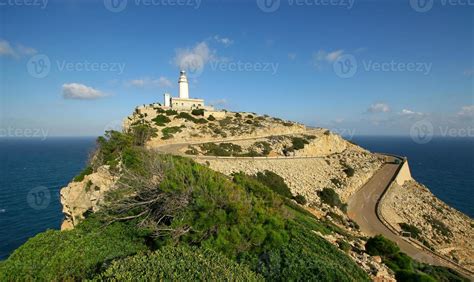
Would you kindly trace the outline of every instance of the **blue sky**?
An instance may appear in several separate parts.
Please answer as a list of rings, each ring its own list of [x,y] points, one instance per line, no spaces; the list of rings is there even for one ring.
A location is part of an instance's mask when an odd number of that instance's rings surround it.
[[[427,121],[434,126],[434,134],[442,134],[446,129],[473,130],[474,113],[473,84],[474,63],[473,46],[474,8],[467,1],[431,2],[427,11],[415,1],[289,0],[267,0],[267,6],[260,5],[265,1],[133,0],[117,0],[118,6],[111,6],[112,0],[86,1],[0,0],[0,126],[2,133],[26,130],[41,130],[51,136],[100,136],[106,128],[114,127],[139,104],[161,102],[165,90],[177,96],[177,80],[180,68],[187,68],[190,75],[190,96],[203,98],[221,108],[267,114],[316,126],[327,127],[346,135],[408,135],[418,121]]]

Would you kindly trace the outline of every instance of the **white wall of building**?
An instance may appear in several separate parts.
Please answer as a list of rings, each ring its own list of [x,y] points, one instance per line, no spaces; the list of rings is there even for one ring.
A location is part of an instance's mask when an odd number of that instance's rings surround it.
[[[179,98],[186,99],[190,98],[189,97],[189,91],[188,82],[185,71],[181,71],[180,74],[179,81],[178,79],[179,89]]]

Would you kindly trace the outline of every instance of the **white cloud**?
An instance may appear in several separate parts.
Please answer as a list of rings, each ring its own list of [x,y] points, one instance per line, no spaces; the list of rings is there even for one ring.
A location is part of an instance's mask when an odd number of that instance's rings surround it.
[[[383,103],[374,103],[376,104],[372,104],[367,110],[367,112],[372,113],[386,113],[390,111],[390,107],[387,104]]]
[[[228,46],[232,45],[234,41],[231,39],[226,37],[222,37],[218,35],[215,35],[214,38],[215,42],[216,40],[217,42],[222,44],[227,47]]]
[[[474,118],[474,105],[471,105],[467,106],[463,106],[459,112],[457,114],[458,117],[463,118],[468,118],[466,119]]]
[[[338,59],[338,58],[344,54],[344,50],[339,49],[341,50],[336,50],[329,52],[328,52],[324,50],[320,50],[317,52],[313,53],[312,57],[313,61],[313,65],[319,69],[322,65],[322,63],[332,63]]]
[[[98,90],[88,86],[82,84],[76,83],[71,83],[67,84],[63,84],[62,87],[62,92],[63,98],[68,99],[73,99],[88,100],[100,98],[105,96],[106,95],[102,92]]]
[[[131,86],[143,88],[146,87],[155,87],[170,88],[174,85],[173,84],[168,78],[162,76],[157,79],[154,79],[147,77],[131,80],[127,82],[126,81],[126,85]]]
[[[8,41],[1,39],[0,40],[0,56],[9,56],[13,57],[18,58],[22,56],[30,56],[36,54],[37,52],[35,49],[18,44],[14,47]]]
[[[403,109],[400,113],[400,115],[406,115],[404,116],[413,115],[423,115],[423,113],[419,112],[415,112],[411,110],[405,109]]]
[[[176,49],[176,54],[173,60],[175,65],[181,69],[186,70],[192,72],[199,72],[203,70],[206,64],[212,61],[216,61],[215,51],[211,50],[208,46],[206,42],[197,43],[193,48]]]

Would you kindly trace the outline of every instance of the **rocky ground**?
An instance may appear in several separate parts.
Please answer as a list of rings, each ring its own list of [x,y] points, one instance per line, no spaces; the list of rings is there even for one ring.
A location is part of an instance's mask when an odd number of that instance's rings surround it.
[[[403,223],[416,227],[419,231],[419,241],[436,252],[447,256],[452,260],[469,269],[474,272],[474,228],[474,222],[471,218],[452,208],[437,198],[424,186],[414,181],[407,181],[403,186],[397,185],[393,185],[384,199],[381,211],[384,217],[395,227],[402,231],[400,224]]]

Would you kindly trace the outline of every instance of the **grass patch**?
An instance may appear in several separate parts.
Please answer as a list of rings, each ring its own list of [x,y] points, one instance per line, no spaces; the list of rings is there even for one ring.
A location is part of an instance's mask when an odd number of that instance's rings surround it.
[[[87,166],[82,172],[73,179],[74,182],[79,182],[83,181],[85,176],[93,173],[93,169],[92,166]]]
[[[171,121],[166,115],[161,114],[159,115],[158,115],[154,118],[151,120],[158,126],[164,126]]]
[[[169,139],[173,138],[173,134],[178,133],[182,131],[181,127],[175,126],[173,127],[167,127],[162,129],[162,134],[164,135],[160,138],[163,139]]]

